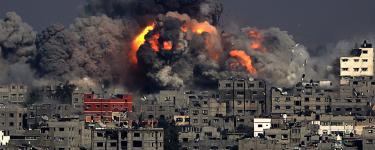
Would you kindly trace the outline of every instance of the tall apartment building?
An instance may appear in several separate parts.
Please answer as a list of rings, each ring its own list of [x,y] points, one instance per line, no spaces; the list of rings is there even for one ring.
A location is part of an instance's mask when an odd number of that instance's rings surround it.
[[[258,80],[233,79],[232,79],[226,80],[220,80],[218,86],[219,92],[219,96],[220,100],[226,102],[227,109],[227,115],[236,115],[234,116],[243,115],[252,115],[259,116],[266,113],[266,85],[264,81]]]
[[[309,82],[301,82],[297,83],[295,87],[289,88],[271,88],[271,96],[272,114],[296,114],[309,113],[313,112],[317,114],[322,114],[331,112],[331,102],[337,97],[335,91],[333,87],[332,82],[328,81],[311,81]]]
[[[373,45],[364,41],[360,48],[356,48],[351,51],[351,56],[344,57],[340,57],[340,76],[343,77],[352,77],[371,76],[371,78],[374,74],[374,65],[373,67],[374,61],[373,59],[374,55],[372,46]]]
[[[365,42],[358,48],[353,49],[348,57],[340,57],[340,90],[338,99],[332,103],[332,110],[334,114],[345,115],[366,115],[370,113],[373,104],[375,93],[374,89],[375,85],[375,81],[373,80],[374,70],[374,57],[372,44]]]
[[[15,104],[23,104],[26,102],[27,86],[22,84],[10,84],[8,85],[0,85],[0,102],[9,102]]]
[[[23,120],[26,113],[26,108],[23,107],[18,105],[12,104],[0,104],[0,130],[4,131],[5,135],[18,135],[23,134],[25,123]]]

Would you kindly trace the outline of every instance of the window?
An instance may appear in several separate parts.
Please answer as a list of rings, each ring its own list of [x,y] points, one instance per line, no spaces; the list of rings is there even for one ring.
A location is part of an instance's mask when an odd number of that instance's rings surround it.
[[[359,59],[354,59],[354,62],[359,62]]]
[[[229,83],[225,84],[225,87],[231,87],[231,85],[232,84]]]
[[[99,132],[97,132],[97,137],[103,137],[103,133]]]
[[[254,84],[249,84],[248,88],[249,86],[249,88],[254,87]]]
[[[286,97],[286,100],[287,102],[292,100],[291,99],[290,97]]]
[[[59,128],[59,131],[64,131],[64,128]]]
[[[133,141],[133,147],[142,147],[142,141]]]
[[[208,111],[207,110],[203,110],[202,113],[203,115],[207,115],[208,113]]]
[[[237,96],[244,96],[244,92],[242,91],[237,91]]]
[[[342,68],[342,71],[348,71],[348,68]]]
[[[276,105],[275,108],[276,110],[280,110],[280,106]]]
[[[358,72],[359,70],[359,68],[353,68],[355,72]]]
[[[305,110],[309,110],[309,106],[304,106]]]
[[[369,52],[366,50],[361,51],[364,53],[362,54],[367,54]]]
[[[343,62],[348,62],[348,59],[342,59]]]
[[[203,123],[208,123],[208,119],[203,119]]]
[[[320,110],[321,108],[321,106],[316,106],[316,110]]]
[[[262,124],[258,124],[258,127],[262,128],[264,126]]]
[[[291,106],[286,106],[287,111],[288,110],[291,109]]]
[[[99,142],[95,145],[97,145],[97,147],[103,147],[104,146],[103,142]]]
[[[373,139],[367,139],[366,142],[366,144],[373,144]]]
[[[193,119],[193,123],[198,123],[198,119]]]
[[[361,61],[365,62],[368,62],[368,59],[364,59]]]
[[[110,145],[110,147],[116,147],[117,145],[117,143],[115,142],[111,142]]]
[[[287,140],[288,139],[288,135],[286,134],[282,134],[282,140]]]
[[[140,137],[140,133],[136,133],[138,132],[134,133],[134,137]]]
[[[367,68],[361,68],[362,71],[367,71],[369,69]]]
[[[10,127],[14,126],[14,122],[9,122],[9,126],[12,126]]]
[[[373,130],[368,130],[368,133],[373,133]]]
[[[10,113],[9,115],[12,119],[14,117],[14,113]]]
[[[253,96],[254,95],[257,95],[257,91],[252,91]]]
[[[320,98],[318,96],[316,99],[317,102],[320,102]]]
[[[243,87],[243,84],[241,83],[237,83],[237,87]]]
[[[309,97],[305,97],[305,102],[309,102]]]
[[[356,103],[360,103],[361,101],[361,99],[356,99]]]

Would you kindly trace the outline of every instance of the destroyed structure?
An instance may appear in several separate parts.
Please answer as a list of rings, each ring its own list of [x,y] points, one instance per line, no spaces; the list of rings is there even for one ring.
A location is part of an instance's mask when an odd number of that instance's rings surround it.
[[[26,104],[30,90],[25,86],[13,84],[0,86],[0,136],[0,148],[5,149],[46,149],[71,150],[76,149],[111,150],[130,149],[134,150],[193,149],[226,149],[230,150],[269,149],[357,149],[372,150],[375,145],[375,120],[374,111],[375,81],[373,77],[373,49],[370,43],[364,42],[360,47],[352,50],[351,57],[340,57],[340,72],[339,85],[335,85],[333,81],[316,81],[303,78],[294,87],[270,87],[264,80],[232,78],[219,80],[216,88],[210,91],[184,90],[161,90],[158,94],[148,95],[138,95],[116,90],[108,91],[79,87],[75,87],[68,102],[64,104],[54,103],[42,103]],[[54,100],[57,90],[53,85],[39,91],[43,96]]]

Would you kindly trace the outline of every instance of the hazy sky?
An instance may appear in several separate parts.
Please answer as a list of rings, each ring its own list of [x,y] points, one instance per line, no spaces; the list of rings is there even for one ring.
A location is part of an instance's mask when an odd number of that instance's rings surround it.
[[[283,30],[287,31],[294,36],[296,41],[308,46],[311,49],[317,46],[356,36],[368,33],[375,33],[375,0],[286,0],[221,0],[224,5],[224,12],[222,18],[222,26],[232,27],[234,25],[240,27],[248,26],[261,28],[272,27],[279,27]],[[4,16],[7,11],[16,11],[27,22],[39,31],[53,23],[59,23],[68,24],[73,21],[76,16],[78,16],[86,0],[0,0],[0,19]]]

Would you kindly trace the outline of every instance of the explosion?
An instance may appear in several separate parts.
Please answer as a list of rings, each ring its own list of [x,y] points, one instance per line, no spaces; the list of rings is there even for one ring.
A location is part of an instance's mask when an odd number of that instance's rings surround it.
[[[260,32],[255,29],[253,27],[251,30],[250,28],[247,32],[248,38],[249,36],[252,40],[249,45],[249,49],[250,48],[257,51],[265,52],[266,50],[266,49],[263,45],[264,38],[263,37]]]
[[[173,46],[173,45],[172,41],[164,41],[163,44],[163,49],[168,51],[172,50]]]
[[[254,76],[257,74],[257,70],[255,68],[252,63],[251,57],[244,52],[246,51],[238,50],[231,50],[229,54],[230,54],[230,56],[235,58],[239,61],[242,66],[244,66],[249,73]]]
[[[261,29],[247,27],[237,31],[226,32],[217,26],[222,9],[219,0],[185,1],[176,1],[175,5],[169,5],[168,1],[160,1],[156,4],[152,1],[133,1],[129,3],[125,1],[109,0],[117,3],[107,3],[107,0],[93,0],[101,3],[92,3],[87,6],[87,15],[76,19],[67,29],[62,25],[53,25],[38,33],[34,31],[15,14],[8,14],[6,18],[0,21],[0,43],[1,59],[0,66],[6,69],[0,76],[3,80],[29,82],[24,80],[34,81],[34,78],[45,78],[65,82],[88,77],[97,83],[107,86],[123,86],[131,91],[154,92],[163,89],[194,88],[202,89],[216,87],[218,79],[223,79],[235,76],[242,78],[255,76],[275,86],[281,85],[286,86],[295,84],[303,74],[315,75],[312,65],[306,64],[306,60],[312,60],[305,47],[301,44],[297,44],[288,33],[277,28]],[[17,71],[34,72],[28,77],[19,77],[15,80],[15,74],[26,74]],[[306,69],[310,69],[312,73],[306,73]],[[245,69],[233,71],[240,67]],[[135,8],[142,11],[132,11]],[[320,59],[314,61],[319,63]],[[154,20],[151,25],[150,20]],[[135,31],[139,27],[139,32]]]
[[[191,28],[192,32],[199,34],[201,34],[205,32],[212,34],[217,34],[217,32],[216,27],[215,27],[211,25],[206,21],[205,22],[199,23],[194,22],[191,26],[192,30]]]
[[[138,60],[137,59],[136,54],[140,46],[145,42],[145,38],[146,34],[154,29],[155,25],[156,24],[151,24],[153,25],[149,25],[144,28],[141,33],[138,34],[132,42],[132,45],[131,50],[129,54],[130,60],[133,64],[137,64]],[[158,51],[158,47],[157,49],[156,46],[154,50]]]

